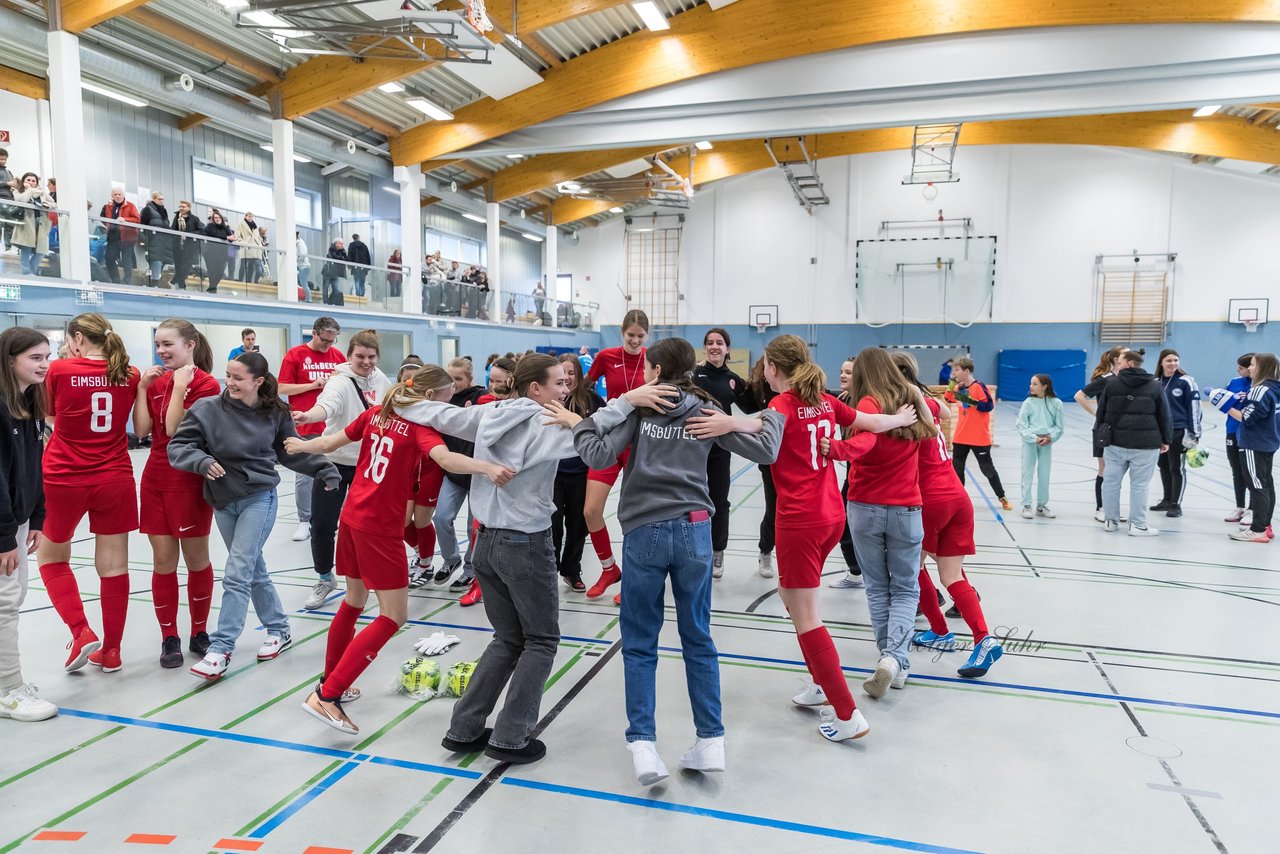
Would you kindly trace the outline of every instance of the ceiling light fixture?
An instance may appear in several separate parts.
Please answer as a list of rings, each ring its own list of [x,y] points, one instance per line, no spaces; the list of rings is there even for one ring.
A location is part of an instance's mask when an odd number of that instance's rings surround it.
[[[381,91],[388,94],[396,94],[405,91],[405,86],[398,82],[391,82],[385,83],[377,87]]]
[[[624,212],[624,207],[616,206],[609,209],[609,213],[619,214]]]
[[[406,103],[410,106],[416,109],[433,119],[441,121],[451,121],[455,117],[452,113],[421,97],[409,98]]]
[[[486,218],[468,212],[464,212],[460,215],[467,219],[475,222],[487,224]]]
[[[382,189],[392,194],[399,196],[400,194],[400,190],[398,187],[387,185],[383,185]]]
[[[1193,113],[1193,117],[1205,117],[1213,115],[1222,109],[1222,105],[1207,105],[1195,110]]]
[[[539,236],[529,233],[525,232],[521,232],[521,236],[525,239],[537,243],[543,243],[543,238]]]
[[[510,153],[505,155],[507,159],[516,160],[520,160],[524,158],[524,154],[514,153]]]
[[[294,153],[293,158],[296,162],[303,163],[308,163],[312,162],[310,158],[305,156]],[[274,153],[273,145],[269,143],[264,143],[259,146],[262,150],[269,152]]]
[[[713,145],[710,141],[704,140],[695,143],[695,148],[700,151],[708,151],[713,149]]]
[[[655,32],[669,30],[670,26],[666,18],[659,9],[653,0],[641,0],[641,2],[634,2],[630,5],[648,29]]]
[[[147,107],[148,103],[144,101],[137,99],[91,83],[82,81],[81,85],[83,89],[127,104],[139,108]]]

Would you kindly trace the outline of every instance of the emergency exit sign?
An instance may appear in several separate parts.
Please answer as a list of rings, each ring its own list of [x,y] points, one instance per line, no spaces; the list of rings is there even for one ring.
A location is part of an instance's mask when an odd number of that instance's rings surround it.
[[[6,144],[11,142],[10,132],[6,130],[0,130],[0,144]]]

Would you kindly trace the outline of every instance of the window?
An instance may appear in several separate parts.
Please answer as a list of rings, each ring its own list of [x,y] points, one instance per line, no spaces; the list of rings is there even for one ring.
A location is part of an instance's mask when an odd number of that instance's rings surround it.
[[[444,258],[450,260],[457,260],[461,261],[461,254],[460,241],[458,238],[446,235],[441,235],[441,241],[440,250]]]
[[[274,192],[271,186],[251,180],[237,177],[233,179],[234,209],[246,212],[252,212],[261,217],[268,220],[275,220]]]
[[[437,251],[441,251],[441,235],[437,233],[429,230],[425,232],[423,244],[424,248],[424,256],[432,255]]]
[[[254,212],[258,218],[273,221],[276,216],[273,183],[268,179],[236,173],[211,163],[196,161],[193,167],[193,182],[195,201],[201,204],[221,208],[226,212]],[[319,194],[308,190],[295,190],[295,215],[298,228],[318,228],[319,216]]]
[[[295,192],[295,209],[296,225],[301,228],[316,228],[315,200],[313,195],[305,192]]]
[[[467,264],[480,264],[480,245],[474,241],[466,240],[462,240],[460,248],[461,253],[457,260]]]
[[[194,168],[193,182],[195,201],[213,206],[230,207],[231,197],[231,181],[227,176],[202,168],[198,165]]]

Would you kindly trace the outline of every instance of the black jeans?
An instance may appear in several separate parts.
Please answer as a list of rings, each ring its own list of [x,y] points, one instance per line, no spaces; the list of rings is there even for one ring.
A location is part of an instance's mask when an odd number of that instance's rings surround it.
[[[758,547],[761,554],[771,554],[775,548],[775,522],[777,494],[771,473],[771,468],[767,465],[758,466],[761,473],[765,500],[765,510],[759,526],[760,535]]]
[[[729,499],[732,453],[718,446],[713,446],[709,453],[707,463],[707,479],[710,496],[714,509],[711,531],[713,552],[722,552],[726,550],[729,537],[730,503]]]
[[[1185,491],[1186,481],[1186,463],[1184,442],[1186,431],[1182,428],[1173,430],[1173,437],[1168,450],[1159,456],[1158,465],[1163,491],[1163,503],[1181,505]]]
[[[844,529],[840,541],[840,548],[849,573],[860,577],[862,571],[859,567],[848,521],[848,513],[846,512]],[[842,496],[848,496],[848,477],[847,472],[841,491]]]
[[[976,457],[980,470],[989,482],[998,499],[1005,499],[1005,493],[1000,478],[991,457],[991,446],[977,446],[958,443],[953,443],[953,465],[962,485],[965,481],[965,465],[970,451]]]
[[[205,247],[204,252],[204,261],[209,280],[208,293],[216,292],[219,284],[225,276],[229,258],[229,254],[225,247],[220,246],[215,248]]]
[[[315,479],[312,486],[311,531],[310,546],[316,573],[322,575],[332,572],[334,565],[335,545],[339,518],[347,493],[356,473],[356,467],[334,463],[340,475],[340,484],[336,490],[326,490],[321,479]]]
[[[120,241],[109,241],[105,248],[105,265],[112,282],[132,285],[133,273],[136,266],[136,258],[134,244]]]
[[[1276,501],[1276,494],[1273,471],[1275,452],[1245,450],[1243,463],[1252,500],[1253,516],[1251,530],[1255,532],[1264,532],[1272,524]]]
[[[1245,502],[1252,500],[1248,497],[1247,480],[1244,468],[1244,451],[1239,447],[1237,434],[1226,434],[1226,453],[1232,476],[1233,488],[1237,508],[1251,508],[1251,504]]]
[[[581,561],[588,532],[584,514],[587,471],[576,473],[557,472],[553,494],[555,509],[551,526],[558,571],[564,578],[581,578]]]

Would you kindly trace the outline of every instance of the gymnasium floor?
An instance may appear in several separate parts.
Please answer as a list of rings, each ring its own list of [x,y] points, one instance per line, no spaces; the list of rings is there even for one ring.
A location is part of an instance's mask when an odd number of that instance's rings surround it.
[[[1280,547],[1228,542],[1222,517],[1233,504],[1219,421],[1207,433],[1210,465],[1192,473],[1182,520],[1152,519],[1165,533],[1152,540],[1105,534],[1093,518],[1093,470],[1084,415],[1068,405],[1068,433],[1056,449],[1052,505],[1059,518],[1030,521],[996,512],[985,480],[969,477],[977,517],[978,553],[968,570],[994,627],[1016,639],[986,680],[956,678],[965,653],[916,653],[908,686],[876,702],[863,695],[860,682],[874,662],[863,592],[823,589],[823,608],[871,733],[855,743],[828,744],[816,733],[817,715],[789,703],[804,681],[798,647],[771,583],[756,576],[755,533],[763,499],[755,466],[735,465],[731,548],[715,596],[715,634],[721,654],[729,770],[721,775],[680,774],[675,762],[693,738],[674,622],[668,625],[659,676],[659,746],[674,776],[647,791],[634,781],[625,742],[617,609],[568,592],[562,596],[562,646],[542,707],[548,758],[532,766],[504,769],[480,755],[459,760],[439,747],[453,701],[414,702],[386,688],[415,638],[442,625],[463,639],[442,661],[475,659],[487,641],[483,608],[461,609],[445,590],[425,588],[411,598],[412,621],[360,681],[366,696],[348,708],[363,732],[354,740],[324,727],[297,708],[319,676],[328,617],[294,612],[294,647],[274,662],[256,664],[253,615],[229,676],[207,687],[182,670],[163,671],[148,592],[149,556],[144,537],[133,542],[133,600],[121,673],[61,673],[66,633],[35,578],[21,624],[25,672],[64,713],[41,725],[0,722],[0,850],[63,852],[204,851],[768,851],[1202,852],[1275,851],[1275,768],[1280,757],[1280,661],[1271,644],[1280,597]],[[299,609],[313,578],[306,545],[289,542],[295,518],[291,492],[282,492],[282,512],[267,554],[287,609]],[[1019,474],[1013,404],[999,405],[996,461],[1015,504]],[[81,586],[94,591],[90,541],[76,546]],[[838,552],[827,568],[833,579],[842,571]],[[215,568],[224,553],[215,535]]]

